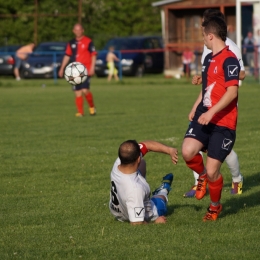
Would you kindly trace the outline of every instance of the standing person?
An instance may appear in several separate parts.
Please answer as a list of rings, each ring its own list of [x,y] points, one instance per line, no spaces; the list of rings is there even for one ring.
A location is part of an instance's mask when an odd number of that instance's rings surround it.
[[[257,54],[257,61],[258,75],[259,77],[260,69],[260,29],[258,29],[257,32],[255,39],[256,40]]]
[[[242,194],[243,181],[243,177],[240,171],[238,157],[234,150],[232,150],[225,160],[232,176],[231,194]],[[227,37],[225,43],[229,48],[236,56],[240,64],[240,72],[239,77],[242,81],[245,77],[245,70],[243,61],[241,51],[235,43],[231,39]],[[197,186],[202,184],[199,180],[199,174],[193,171],[194,178],[195,180],[194,184],[189,191],[182,195],[187,198],[195,197],[196,193]],[[215,16],[216,16],[225,20],[223,13],[216,9],[207,9],[203,14],[203,21]],[[204,45],[203,53],[201,59],[201,64],[203,64],[205,58],[208,54],[213,52]],[[195,75],[194,78],[194,85],[198,85],[202,83],[202,79],[201,76]],[[240,85],[242,84],[240,80]]]
[[[171,185],[173,180],[173,175],[170,173],[163,177],[162,184],[153,193],[152,199],[150,196],[150,188],[145,178],[146,176],[146,163],[142,158],[146,153],[150,151],[164,153],[170,155],[172,162],[176,165],[178,160],[177,153],[177,149],[165,145],[155,141],[145,141],[138,144],[135,140],[127,140],[120,145],[118,152],[118,157],[114,164],[110,175],[111,183],[111,189],[109,207],[111,213],[118,221],[129,221],[132,225],[143,224],[153,220],[156,223],[166,223],[166,219],[168,194],[171,189]]]
[[[35,44],[34,43],[30,43],[30,44],[23,46],[18,49],[15,54],[15,61],[14,74],[17,81],[21,80],[20,79],[19,69],[20,69],[22,62],[23,61],[27,59],[29,54],[32,53],[35,46]]]
[[[191,63],[195,60],[195,56],[193,52],[191,51],[189,47],[186,47],[182,55],[183,70],[184,74],[184,75],[187,79],[190,78],[191,72]]]
[[[108,69],[109,69],[108,74],[107,80],[110,81],[111,81],[111,80],[114,75],[115,80],[117,81],[119,80],[118,75],[118,71],[115,67],[115,61],[119,62],[120,61],[114,53],[114,48],[115,47],[111,46],[109,47],[109,51],[106,56],[107,65]]]
[[[235,43],[236,43],[236,31],[233,25],[231,24],[229,25],[228,26],[228,31],[227,35],[229,39]]]
[[[251,75],[254,75],[254,58],[255,44],[255,40],[251,31],[249,31],[246,38],[245,38],[243,43],[244,45],[243,52],[246,56],[247,64],[249,67],[249,68]]]
[[[64,57],[58,74],[61,77],[63,77],[65,67],[70,60],[82,63],[87,68],[88,74],[87,80],[79,85],[75,85],[73,88],[75,95],[75,101],[77,109],[76,117],[82,117],[84,114],[83,104],[84,102],[83,97],[84,95],[89,106],[89,111],[90,115],[96,115],[96,110],[94,104],[92,93],[90,91],[90,86],[91,76],[94,75],[94,67],[95,65],[97,52],[96,51],[93,43],[91,39],[84,35],[84,27],[80,24],[75,24],[73,28],[73,32],[76,37],[70,41],[67,45]]]
[[[227,32],[227,27],[225,21],[218,17],[212,17],[202,23],[203,38],[205,46],[213,51],[205,57],[202,69],[202,89],[189,114],[189,119],[191,122],[185,135],[182,147],[182,155],[187,165],[190,169],[199,173],[199,178],[202,184],[196,191],[196,198],[201,200],[204,196],[207,182],[208,184],[211,203],[202,221],[213,221],[217,219],[222,209],[220,202],[223,184],[223,178],[220,172],[221,165],[227,156],[231,151],[235,142],[236,135],[237,111],[238,92],[240,65],[234,53],[229,50],[225,43]],[[202,150],[207,150],[207,155],[206,168],[204,165],[202,157],[199,153]]]

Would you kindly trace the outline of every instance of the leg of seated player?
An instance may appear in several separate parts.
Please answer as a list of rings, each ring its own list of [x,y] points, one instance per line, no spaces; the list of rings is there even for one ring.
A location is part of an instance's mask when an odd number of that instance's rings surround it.
[[[204,221],[211,220],[216,220],[218,216],[222,209],[222,205],[220,203],[221,196],[223,185],[223,180],[222,176],[220,172],[220,169],[222,162],[216,159],[210,158],[212,157],[207,157],[206,167],[207,171],[207,175],[209,191],[211,202],[208,211],[203,219]]]
[[[182,149],[182,155],[188,167],[199,174],[198,183],[197,187],[196,188],[196,198],[200,200],[201,199],[205,196],[206,192],[207,182],[207,178],[202,156],[199,152],[203,149],[203,144],[199,141],[195,139],[191,138],[185,138],[183,142]]]
[[[239,163],[237,154],[232,150],[225,160],[230,171],[232,176],[232,185],[231,194],[242,194],[243,178],[243,177],[240,171]]]
[[[166,222],[167,206],[168,199],[168,195],[171,189],[171,185],[174,177],[172,173],[168,173],[170,174],[165,175],[162,180],[162,184],[152,193],[153,195],[151,199],[151,200],[157,209],[158,217],[155,221],[155,223],[164,223]]]

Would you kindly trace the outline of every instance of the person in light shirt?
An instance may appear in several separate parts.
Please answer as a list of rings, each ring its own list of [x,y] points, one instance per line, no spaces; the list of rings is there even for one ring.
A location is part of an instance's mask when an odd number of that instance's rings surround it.
[[[134,140],[127,140],[121,144],[118,150],[118,157],[115,162],[111,171],[110,177],[111,185],[109,208],[111,213],[118,221],[125,222],[129,222],[133,225],[144,224],[151,222],[160,223],[166,223],[167,206],[168,196],[173,179],[173,174],[169,173],[163,177],[162,184],[158,188],[154,190],[152,197],[150,197],[150,187],[146,180],[146,164],[143,158],[149,151],[168,154],[173,164],[177,164],[178,158],[177,153],[177,149],[170,147],[158,142],[149,140],[138,143]]]

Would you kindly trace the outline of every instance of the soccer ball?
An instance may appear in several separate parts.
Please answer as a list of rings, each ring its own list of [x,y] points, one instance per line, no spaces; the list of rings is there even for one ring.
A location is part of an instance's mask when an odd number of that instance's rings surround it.
[[[78,62],[73,62],[69,64],[68,64],[66,68],[65,69],[64,76],[67,82],[68,82],[73,85],[77,85],[83,83],[87,78],[87,70],[85,66],[82,63]]]

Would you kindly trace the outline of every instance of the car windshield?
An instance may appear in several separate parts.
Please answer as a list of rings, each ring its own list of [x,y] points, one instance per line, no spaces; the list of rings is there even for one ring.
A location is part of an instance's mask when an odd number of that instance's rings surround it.
[[[57,45],[59,44],[53,45],[41,44],[37,46],[34,51],[34,55],[37,54],[43,54],[43,52],[55,52],[64,54],[63,53],[65,52],[66,44],[61,44]]]
[[[14,52],[21,46],[1,46],[0,48],[0,52]]]
[[[109,49],[109,47],[113,46],[115,50],[135,50],[140,49],[142,40],[137,38],[133,39],[129,38],[114,38],[116,39],[112,39],[105,45],[104,49],[107,50]]]

